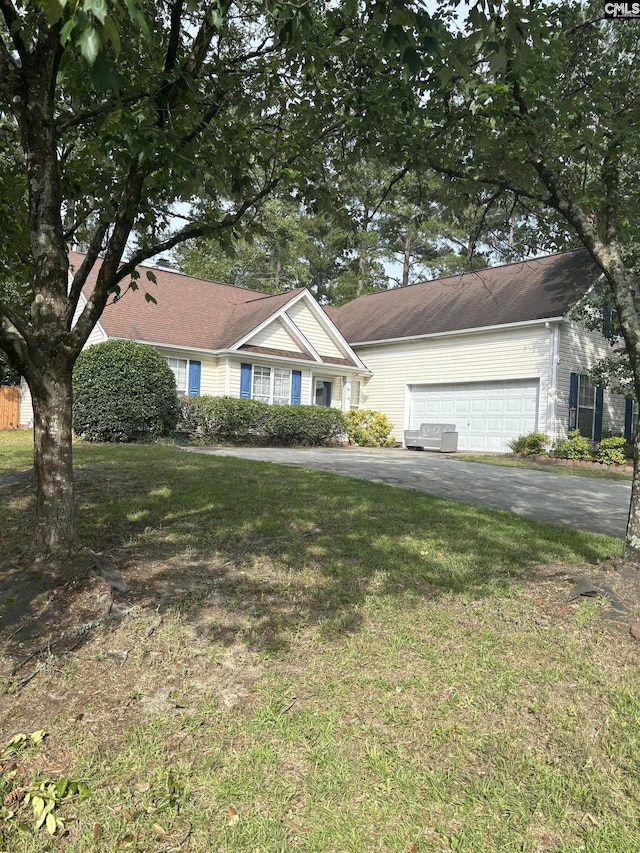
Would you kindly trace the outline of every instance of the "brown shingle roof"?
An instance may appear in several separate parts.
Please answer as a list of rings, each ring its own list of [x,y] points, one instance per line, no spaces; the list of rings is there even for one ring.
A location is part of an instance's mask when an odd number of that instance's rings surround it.
[[[157,284],[146,279],[147,267],[140,267],[139,290],[124,292],[126,285],[123,281],[123,295],[117,302],[108,304],[99,320],[108,337],[123,338],[200,349],[216,350],[229,348],[293,298],[298,291],[274,295],[195,278],[164,268],[152,268]],[[99,260],[88,277],[84,292],[87,297],[94,287],[100,264]],[[84,258],[79,253],[70,253],[70,264],[76,270]],[[146,302],[144,295],[145,290],[157,299],[157,304]]]
[[[492,326],[563,316],[580,295],[592,284],[599,272],[584,249],[449,277],[362,296],[338,308],[328,309],[328,314],[349,343],[378,341]]]

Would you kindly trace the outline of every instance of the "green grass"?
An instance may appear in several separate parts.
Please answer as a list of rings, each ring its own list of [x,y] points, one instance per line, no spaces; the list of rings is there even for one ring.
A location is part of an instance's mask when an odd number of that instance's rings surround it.
[[[551,473],[599,479],[606,479],[632,481],[632,472],[611,466],[586,467],[557,465],[542,461],[507,455],[489,455],[457,454],[450,457],[456,461],[461,461],[542,471]]]
[[[50,846],[73,853],[90,850],[157,851],[190,833],[182,849],[200,853],[420,851],[589,851],[637,851],[640,847],[638,654],[626,631],[612,631],[597,601],[569,608],[565,601],[572,574],[620,549],[619,541],[538,523],[409,491],[317,472],[186,453],[169,446],[98,446],[76,445],[79,530],[84,543],[116,554],[137,606],[123,622],[90,635],[83,646],[52,661],[19,695],[5,694],[0,729],[13,720],[50,732],[43,746],[21,758],[21,774],[50,774],[49,767],[90,785],[92,798],[59,806],[69,832]],[[3,528],[14,556],[28,535],[32,498],[18,485],[4,503]],[[15,853],[50,849],[42,833],[20,832],[7,820],[5,847]],[[16,470],[29,466],[28,436],[0,441]]]

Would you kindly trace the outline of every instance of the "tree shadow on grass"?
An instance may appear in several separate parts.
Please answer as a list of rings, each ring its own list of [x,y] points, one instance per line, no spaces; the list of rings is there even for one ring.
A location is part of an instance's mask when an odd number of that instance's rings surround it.
[[[368,609],[401,599],[405,609],[419,601],[457,594],[484,595],[525,575],[528,565],[558,562],[597,562],[617,548],[613,540],[525,520],[509,513],[489,510],[384,485],[319,472],[223,457],[192,456],[169,448],[86,448],[75,461],[82,475],[77,480],[79,530],[83,543],[113,555],[127,584],[126,606],[179,609],[182,618],[212,642],[228,645],[241,641],[252,648],[273,652],[287,648],[293,635],[311,629],[334,635],[359,630]],[[101,591],[84,557],[65,567],[77,578],[66,591],[56,591],[56,573],[65,573],[62,565],[49,570],[8,560],[0,571],[0,628],[9,657],[24,658],[26,637],[34,642],[86,620]],[[28,494],[20,484],[5,490],[5,530],[17,535],[28,530]]]

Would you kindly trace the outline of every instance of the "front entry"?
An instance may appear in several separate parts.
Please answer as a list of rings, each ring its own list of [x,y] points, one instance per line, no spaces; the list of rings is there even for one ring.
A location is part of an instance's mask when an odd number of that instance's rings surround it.
[[[315,379],[315,405],[328,407],[331,406],[332,398],[332,382],[319,379]]]

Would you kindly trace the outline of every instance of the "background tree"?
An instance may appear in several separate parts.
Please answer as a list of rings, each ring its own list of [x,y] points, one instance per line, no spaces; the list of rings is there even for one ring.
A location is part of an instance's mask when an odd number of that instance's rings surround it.
[[[42,552],[65,552],[75,547],[71,425],[71,377],[74,363],[110,297],[139,282],[136,265],[191,238],[229,232],[278,187],[298,190],[301,198],[315,196],[326,162],[319,143],[343,137],[362,138],[384,126],[391,90],[395,106],[412,102],[398,55],[383,63],[380,48],[390,13],[381,6],[373,16],[356,3],[292,6],[271,0],[198,2],[194,0],[80,0],[72,4],[59,0],[0,0],[0,121],[12,151],[2,175],[0,209],[11,210],[6,230],[24,233],[27,249],[17,283],[28,290],[28,311],[4,292],[0,304],[0,344],[10,365],[28,382],[34,406],[34,465],[36,488],[35,547]],[[68,281],[68,246],[81,241],[87,256]],[[79,295],[100,255],[102,259],[95,286],[80,312]],[[16,251],[3,240],[0,244],[0,270],[12,270]],[[393,32],[385,39],[389,55],[398,50]],[[174,218],[180,202],[182,222]]]
[[[450,26],[449,34],[428,47],[447,59],[422,76],[422,90],[430,93],[425,102],[425,122],[419,137],[425,161],[453,181],[460,192],[481,186],[495,192],[507,190],[540,230],[539,248],[549,248],[569,231],[587,250],[608,284],[631,366],[636,394],[640,391],[640,323],[630,289],[638,271],[637,211],[639,186],[640,142],[637,131],[640,114],[639,28],[636,21],[603,21],[601,4],[500,2],[471,8],[463,25]],[[640,562],[640,435],[636,435],[635,470],[625,553],[628,558]]]

